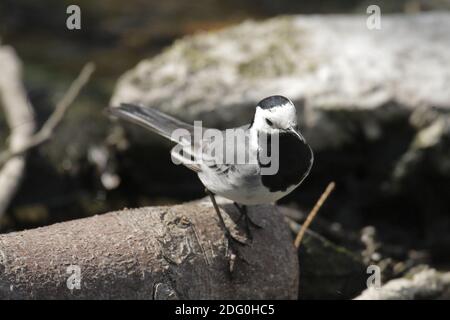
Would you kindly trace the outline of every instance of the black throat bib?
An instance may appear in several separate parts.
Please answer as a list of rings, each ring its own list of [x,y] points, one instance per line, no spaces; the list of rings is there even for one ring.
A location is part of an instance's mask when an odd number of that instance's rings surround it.
[[[311,149],[307,143],[301,140],[294,134],[290,132],[280,132],[279,137],[279,147],[278,154],[272,154],[271,146],[272,138],[270,134],[267,137],[267,143],[259,143],[263,139],[262,135],[266,135],[265,133],[258,133],[258,142],[260,147],[258,154],[258,163],[263,168],[271,167],[271,163],[265,164],[261,163],[261,153],[270,159],[278,157],[279,165],[278,171],[272,175],[262,175],[261,177],[263,185],[268,188],[271,192],[284,191],[291,186],[296,185],[302,181],[309,172],[311,167],[313,154]]]

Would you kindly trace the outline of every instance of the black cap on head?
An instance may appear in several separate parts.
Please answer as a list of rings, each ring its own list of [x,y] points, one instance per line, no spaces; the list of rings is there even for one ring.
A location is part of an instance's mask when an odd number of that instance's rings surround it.
[[[285,104],[290,103],[290,100],[283,96],[279,95],[275,95],[266,98],[262,100],[257,105],[263,109],[269,109]]]

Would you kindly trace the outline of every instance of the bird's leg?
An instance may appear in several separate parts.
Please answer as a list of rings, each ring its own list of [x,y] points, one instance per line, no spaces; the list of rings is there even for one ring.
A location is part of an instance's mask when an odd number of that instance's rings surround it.
[[[243,217],[244,219],[245,227],[247,235],[250,240],[254,239],[253,238],[250,227],[250,225],[258,229],[262,229],[262,226],[259,225],[252,220],[248,214],[247,208],[245,205],[239,206],[235,201],[234,203],[235,207],[239,210],[240,214],[240,215],[237,221],[239,222]]]
[[[228,229],[220,212],[220,210],[216,202],[214,194],[209,190],[205,187],[205,191],[209,196],[220,222],[222,228],[224,232],[228,242],[228,247],[229,269],[230,273],[232,273],[234,269],[234,265],[236,260],[236,257],[238,257],[238,252],[234,245],[235,243],[239,243],[241,245],[245,245],[245,243],[235,238]]]
[[[235,238],[228,229],[223,218],[213,193],[206,188],[205,187],[205,192],[210,198],[217,215],[219,218],[220,225],[227,239],[228,243],[228,249],[227,247],[228,255],[229,270],[232,275],[234,269],[234,265],[236,261],[236,257],[238,257],[238,251],[235,246],[235,243],[239,243],[241,245],[245,245],[245,243]]]
[[[227,237],[228,238],[243,245],[245,245],[245,243],[239,240],[234,237],[233,236],[226,226],[226,225],[222,216],[219,208],[215,199],[215,197],[213,193],[210,190],[206,189],[205,190],[205,191],[209,196],[220,222],[221,226],[224,231],[224,232]]]

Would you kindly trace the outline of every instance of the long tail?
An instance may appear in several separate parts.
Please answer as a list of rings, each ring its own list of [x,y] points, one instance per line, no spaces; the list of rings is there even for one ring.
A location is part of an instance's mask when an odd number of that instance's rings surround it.
[[[135,123],[153,131],[164,137],[178,143],[181,141],[173,139],[172,134],[174,130],[182,128],[188,130],[191,134],[193,131],[193,126],[179,120],[160,111],[150,108],[148,108],[131,104],[122,104],[117,107],[110,107],[108,110],[111,114],[118,117]]]
[[[179,144],[171,150],[172,157],[190,169],[196,172],[202,171],[197,164],[193,163],[191,158],[195,158],[195,147],[191,143],[192,135],[194,131],[194,127],[162,112],[153,109],[131,104],[121,104],[120,106],[108,108],[108,111],[113,115],[125,120],[130,121],[159,134],[160,135]],[[174,136],[173,134],[174,130],[181,128],[187,130],[190,136]]]

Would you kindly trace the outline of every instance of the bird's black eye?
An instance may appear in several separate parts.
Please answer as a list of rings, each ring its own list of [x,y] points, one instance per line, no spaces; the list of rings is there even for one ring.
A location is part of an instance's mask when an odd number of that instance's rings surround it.
[[[273,126],[273,122],[266,118],[266,120],[265,118],[266,122],[269,126]]]

